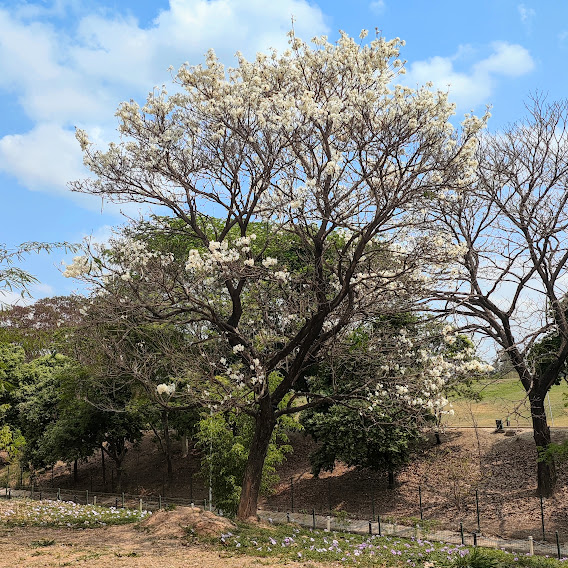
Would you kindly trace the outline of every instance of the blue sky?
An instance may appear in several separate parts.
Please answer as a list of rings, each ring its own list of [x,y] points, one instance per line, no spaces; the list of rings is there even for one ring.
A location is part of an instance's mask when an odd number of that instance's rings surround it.
[[[115,109],[122,100],[143,100],[153,86],[169,82],[169,65],[177,69],[182,62],[200,63],[211,46],[229,66],[237,49],[250,56],[269,47],[284,48],[292,14],[297,35],[305,39],[324,33],[334,40],[340,29],[356,37],[362,29],[379,29],[386,38],[400,37],[407,42],[401,55],[407,62],[406,81],[411,87],[432,80],[436,86],[450,89],[450,97],[458,104],[458,118],[470,109],[482,114],[486,104],[492,105],[491,131],[522,117],[528,95],[537,90],[548,94],[550,100],[565,97],[568,90],[568,3],[549,0],[519,2],[514,0],[352,0],[308,2],[303,0],[159,0],[105,1],[63,0],[28,2],[0,1],[0,103],[3,109],[0,121],[0,241],[12,246],[25,241],[79,241],[86,235],[104,239],[111,227],[123,223],[119,208],[104,205],[97,199],[69,192],[67,182],[87,175],[73,134],[75,125],[88,131],[92,139],[104,144],[116,138]],[[65,255],[58,253],[29,257],[23,265],[42,281],[33,291],[34,297],[70,293],[78,284],[61,277],[59,266]]]

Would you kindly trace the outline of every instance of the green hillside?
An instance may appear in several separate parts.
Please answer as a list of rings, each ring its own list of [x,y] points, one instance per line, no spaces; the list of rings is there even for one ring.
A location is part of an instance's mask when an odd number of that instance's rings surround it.
[[[504,378],[485,381],[478,383],[477,390],[482,394],[482,399],[479,403],[463,399],[451,399],[455,413],[454,416],[448,416],[444,418],[443,423],[448,426],[461,427],[474,426],[474,419],[479,427],[494,427],[496,418],[504,421],[509,418],[511,426],[531,426],[530,413],[526,394],[515,374],[511,373]],[[568,410],[565,406],[568,401],[568,384],[563,382],[559,385],[553,386],[546,401],[547,418],[550,426],[560,427],[568,427]]]

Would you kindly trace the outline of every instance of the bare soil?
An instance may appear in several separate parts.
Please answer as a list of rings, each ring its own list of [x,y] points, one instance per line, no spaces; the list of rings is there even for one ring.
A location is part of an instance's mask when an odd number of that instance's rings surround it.
[[[227,551],[220,551],[202,544],[190,543],[178,536],[155,533],[144,526],[123,525],[110,527],[83,530],[40,528],[0,528],[0,568],[30,568],[72,566],[78,564],[91,567],[142,568],[210,568],[221,566],[225,568],[242,568],[254,566],[276,567],[289,566],[307,566],[318,568],[324,565],[317,563],[282,562],[280,559],[270,560],[231,554]],[[174,513],[162,513],[162,522],[166,528],[172,524],[166,519]],[[173,522],[173,534],[178,519]],[[50,540],[54,543],[46,545]]]
[[[542,537],[541,503],[536,491],[536,450],[530,429],[508,431],[507,436],[488,428],[451,429],[441,436],[442,443],[438,446],[432,437],[415,461],[398,473],[395,488],[388,488],[387,474],[346,467],[337,463],[333,472],[322,473],[318,479],[311,476],[308,456],[314,442],[304,437],[294,437],[295,455],[280,469],[281,481],[274,494],[262,504],[268,509],[292,510],[292,485],[295,510],[328,514],[341,510],[355,517],[370,519],[378,514],[385,520],[392,519],[414,524],[420,519],[420,497],[422,501],[422,517],[435,528],[458,530],[461,521],[466,532],[477,531],[476,489],[478,495],[480,526],[482,534],[507,538],[524,538],[532,534],[537,541]],[[545,531],[548,540],[554,539],[554,531],[558,530],[562,542],[568,541],[568,464],[557,465],[558,479],[557,491],[553,498],[543,500]],[[558,429],[553,434],[553,441],[560,442],[568,437],[568,431]]]
[[[385,520],[392,519],[414,523],[420,518],[419,497],[422,493],[422,517],[436,527],[457,530],[461,521],[467,533],[477,530],[475,492],[478,492],[481,530],[484,534],[508,538],[541,537],[542,533],[540,500],[536,493],[536,451],[530,429],[510,431],[510,435],[492,433],[493,429],[449,429],[442,437],[442,444],[436,445],[433,438],[426,443],[414,462],[398,473],[395,488],[388,488],[386,474],[352,468],[338,462],[333,472],[324,472],[317,479],[310,474],[309,454],[315,447],[312,440],[298,433],[291,436],[294,452],[279,469],[281,480],[273,495],[261,501],[260,508],[277,510],[314,511],[319,514],[340,511],[366,520],[378,514]],[[207,489],[198,477],[199,457],[195,451],[182,459],[180,450],[174,459],[174,477],[168,483],[164,458],[158,446],[147,436],[139,447],[131,449],[126,457],[123,491],[133,494],[191,498],[196,501],[207,496]],[[100,455],[79,466],[79,478],[75,485],[70,467],[60,463],[54,470],[52,482],[50,470],[39,479],[44,486],[89,490],[95,493],[102,491],[118,490],[115,474],[110,473],[111,465],[107,459],[107,483],[103,485]],[[546,536],[550,540],[554,539],[554,530],[559,530],[561,541],[568,542],[568,464],[558,466],[558,483],[555,497],[543,501]],[[568,438],[568,430],[557,429],[552,431],[554,442]]]

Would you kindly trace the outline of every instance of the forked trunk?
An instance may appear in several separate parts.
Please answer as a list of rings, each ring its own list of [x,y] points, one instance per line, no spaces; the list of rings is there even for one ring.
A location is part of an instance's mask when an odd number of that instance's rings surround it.
[[[529,397],[531,408],[531,415],[533,427],[533,434],[537,450],[540,452],[547,449],[551,442],[550,430],[547,424],[547,420],[544,401],[544,396],[530,394]],[[544,497],[550,497],[554,492],[557,478],[554,460],[537,461],[537,473],[538,493]]]
[[[257,505],[261,486],[262,474],[264,464],[272,434],[276,423],[270,400],[267,398],[261,402],[260,414],[256,417],[255,430],[244,474],[241,495],[237,515],[239,519],[244,520],[257,515]]]

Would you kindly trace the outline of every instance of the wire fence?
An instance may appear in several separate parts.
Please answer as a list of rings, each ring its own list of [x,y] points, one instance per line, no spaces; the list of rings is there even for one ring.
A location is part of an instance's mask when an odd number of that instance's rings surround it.
[[[477,546],[502,550],[509,552],[528,555],[540,555],[564,559],[568,558],[568,545],[560,543],[559,535],[556,530],[554,542],[537,542],[531,535],[526,539],[504,539],[486,536],[477,532],[465,533],[462,525],[456,531],[446,530],[433,530],[419,524],[412,526],[402,525],[393,521],[385,522],[378,516],[377,521],[354,519],[350,519],[344,516],[329,516],[317,515],[313,509],[312,513],[293,513],[262,510],[258,512],[260,518],[271,523],[293,523],[316,530],[349,532],[353,533],[375,535],[387,537],[396,537],[427,541],[435,541],[450,544],[462,544],[468,546]]]
[[[154,511],[171,508],[175,506],[198,506],[205,509],[215,510],[207,499],[194,500],[182,498],[168,497],[160,495],[135,495],[127,493],[112,493],[98,492],[94,493],[87,490],[77,490],[58,488],[37,488],[33,487],[25,489],[15,489],[7,487],[0,490],[0,498],[7,499],[25,497],[40,500],[55,500],[68,501],[83,505],[94,505],[135,509],[140,508],[150,511]]]
[[[259,510],[258,515],[262,520],[277,524],[292,523],[315,530],[338,531],[389,537],[396,537],[427,541],[436,541],[446,543],[499,549],[509,552],[528,555],[538,555],[568,559],[568,545],[560,542],[559,532],[555,531],[553,542],[537,541],[531,535],[526,539],[506,539],[487,536],[478,531],[470,532],[465,531],[462,523],[454,530],[437,530],[432,528],[427,521],[410,526],[399,522],[390,517],[382,519],[380,515],[368,520],[349,518],[348,514],[322,515],[312,509],[311,513],[302,512]],[[154,511],[180,506],[195,506],[221,513],[207,498],[195,501],[189,499],[148,495],[136,495],[125,493],[93,493],[88,490],[77,490],[46,488],[38,489],[32,486],[27,489],[13,489],[7,486],[0,491],[0,498],[8,499],[24,497],[41,500],[45,499],[71,501],[78,504],[108,506]]]

